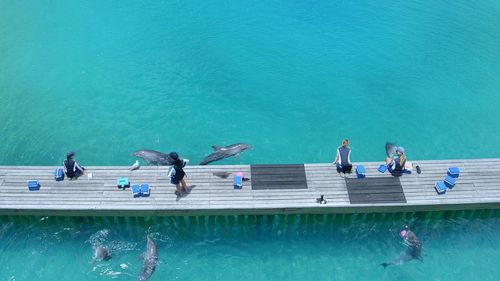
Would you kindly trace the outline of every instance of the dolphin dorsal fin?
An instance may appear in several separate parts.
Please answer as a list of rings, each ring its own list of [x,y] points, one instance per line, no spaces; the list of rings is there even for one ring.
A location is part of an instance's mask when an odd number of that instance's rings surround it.
[[[214,151],[217,151],[221,149],[221,147],[216,145],[213,145],[212,147]]]

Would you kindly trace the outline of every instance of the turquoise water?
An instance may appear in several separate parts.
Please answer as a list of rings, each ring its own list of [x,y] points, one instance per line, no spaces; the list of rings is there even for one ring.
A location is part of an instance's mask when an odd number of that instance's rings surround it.
[[[1,217],[0,238],[0,280],[136,280],[142,265],[140,256],[146,247],[146,235],[151,235],[157,243],[159,260],[151,280],[391,280],[499,280],[500,213],[491,211],[390,214],[253,216],[121,218]],[[384,269],[379,263],[396,258],[405,248],[398,233],[404,223],[409,223],[423,244],[423,262],[411,261],[405,264]],[[101,245],[111,250],[112,259],[92,264],[93,245]]]
[[[405,146],[410,159],[439,159],[500,157],[500,136],[498,129],[500,98],[500,2],[491,0],[479,1],[316,1],[312,3],[297,1],[77,1],[16,1],[0,0],[0,165],[57,165],[68,150],[76,150],[81,163],[85,165],[130,165],[134,159],[131,154],[135,149],[148,148],[167,152],[174,150],[196,163],[211,151],[210,146],[244,142],[252,144],[256,149],[242,154],[240,158],[224,160],[219,164],[329,162],[342,138],[350,137],[354,161],[372,161],[384,159],[384,142],[393,141]]]

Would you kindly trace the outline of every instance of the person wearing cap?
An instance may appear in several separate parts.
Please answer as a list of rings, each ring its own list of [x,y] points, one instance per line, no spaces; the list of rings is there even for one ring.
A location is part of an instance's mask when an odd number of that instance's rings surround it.
[[[422,260],[421,253],[421,243],[412,230],[407,226],[405,226],[403,230],[400,233],[401,237],[404,239],[408,246],[408,251],[411,256],[416,259]]]
[[[64,171],[66,175],[69,179],[76,179],[82,175],[85,175],[85,168],[81,166],[73,159],[76,153],[72,151],[67,153],[67,159],[63,161]]]
[[[349,146],[349,140],[345,138],[342,142],[340,147],[338,147],[336,157],[333,163],[336,167],[338,173],[350,173],[352,169],[352,165],[350,161],[350,156],[351,150]]]
[[[401,253],[397,258],[381,263],[381,265],[385,268],[391,265],[400,265],[404,263],[415,259],[423,262],[423,258],[421,254],[421,243],[412,230],[410,230],[408,226],[405,226],[403,230],[401,230],[400,235],[404,240],[407,247],[406,251]]]
[[[172,165],[169,171],[168,176],[171,180],[171,183],[175,185],[176,189],[175,193],[177,196],[181,196],[182,192],[188,193],[187,186],[187,185],[184,179],[185,175],[183,168],[189,161],[188,159],[183,159],[179,158],[179,155],[175,152],[171,152],[169,155],[172,160]]]
[[[394,176],[401,176],[403,173],[406,161],[405,150],[403,147],[400,146],[396,148],[396,156],[395,158],[389,157],[386,158],[386,161],[387,167],[390,173]]]

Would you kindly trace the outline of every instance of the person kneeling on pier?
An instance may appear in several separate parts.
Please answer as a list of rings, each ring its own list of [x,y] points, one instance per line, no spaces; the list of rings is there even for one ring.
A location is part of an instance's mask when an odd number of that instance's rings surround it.
[[[344,139],[341,144],[341,145],[337,150],[337,152],[335,160],[332,164],[336,165],[337,171],[339,173],[351,173],[352,167],[352,165],[350,161],[350,156],[351,150],[349,146],[348,148],[349,141],[348,139]]]
[[[405,150],[402,146],[396,148],[396,156],[395,158],[389,157],[386,158],[386,161],[387,167],[390,173],[394,176],[398,177],[402,175],[404,171],[406,162]]]
[[[63,163],[64,167],[64,171],[66,175],[70,180],[75,179],[76,179],[82,175],[86,175],[85,168],[79,165],[73,158],[75,156],[75,152],[69,152],[68,151],[66,161],[65,159]]]

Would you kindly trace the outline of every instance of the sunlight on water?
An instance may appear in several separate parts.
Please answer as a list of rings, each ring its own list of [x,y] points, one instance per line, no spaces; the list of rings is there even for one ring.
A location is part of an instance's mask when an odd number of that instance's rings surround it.
[[[134,162],[133,150],[148,148],[167,152],[175,150],[196,164],[211,151],[211,146],[247,142],[256,148],[242,154],[240,158],[223,160],[220,164],[329,162],[342,138],[348,137],[351,141],[353,161],[371,161],[384,159],[384,142],[391,141],[404,145],[410,159],[435,159],[500,157],[500,135],[498,129],[500,98],[500,1],[485,0],[478,3],[469,1],[317,1],[313,4],[290,1],[120,1],[120,6],[111,1],[0,1],[0,133],[0,165],[58,165],[68,150],[76,150],[83,165],[128,165]]]

